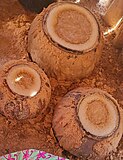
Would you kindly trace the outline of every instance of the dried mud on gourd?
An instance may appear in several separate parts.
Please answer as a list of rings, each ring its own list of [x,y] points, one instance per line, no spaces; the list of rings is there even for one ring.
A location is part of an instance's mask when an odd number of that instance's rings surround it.
[[[36,62],[48,75],[56,78],[59,80],[75,80],[79,78],[84,78],[91,74],[101,55],[102,45],[102,37],[100,32],[100,28],[96,19],[94,15],[90,11],[85,8],[80,6],[73,3],[65,3],[55,3],[51,5],[46,9],[45,9],[38,15],[36,17],[32,23],[29,31],[28,38],[28,50],[32,58],[32,60]]]
[[[50,100],[51,91],[50,84],[50,83],[47,77],[43,71],[35,64],[31,62],[29,62],[25,60],[19,60],[17,61],[11,61],[7,63],[1,68],[0,73],[0,93],[1,97],[0,104],[0,112],[8,118],[21,120],[22,119],[33,118],[40,114],[40,115],[44,113],[47,107]]]
[[[86,88],[77,88],[70,92],[65,95],[61,100],[56,107],[54,112],[53,123],[53,127],[55,135],[61,147],[78,157],[85,158],[87,158],[91,156],[95,156],[95,158],[103,159],[107,156],[108,156],[110,152],[114,151],[117,147],[122,136],[123,132],[123,112],[122,108],[120,108],[117,102],[112,96],[105,92],[99,89],[95,88],[96,89]]]

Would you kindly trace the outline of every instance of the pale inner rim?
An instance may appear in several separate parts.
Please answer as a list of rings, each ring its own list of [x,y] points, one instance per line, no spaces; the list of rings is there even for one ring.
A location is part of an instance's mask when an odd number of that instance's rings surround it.
[[[37,71],[27,65],[17,65],[15,66],[14,66],[9,70],[7,78],[7,83],[10,89],[14,92],[20,95],[22,95],[32,97],[36,95],[39,91],[41,86],[41,80],[40,76]]]
[[[74,50],[79,51],[89,50],[95,47],[96,44],[97,46],[99,35],[98,25],[93,15],[86,9],[82,7],[72,4],[62,4],[60,5],[56,6],[52,9],[50,11],[47,17],[46,25],[47,31],[52,40],[56,42],[62,46],[66,48]],[[68,33],[69,34],[67,38],[67,30],[66,33],[63,34],[63,29],[64,29],[68,27],[64,27],[66,25],[64,24],[63,24],[63,28],[62,27],[60,23],[59,21],[58,23],[58,17],[63,14],[63,15],[67,13],[67,15],[69,10],[69,16],[68,20],[74,18],[73,16],[72,18],[72,13],[74,10],[75,18],[78,14],[79,16],[77,21],[77,17],[76,19],[73,23],[81,20],[80,25],[79,31],[71,28]],[[69,26],[69,28],[71,23],[72,25],[72,22],[67,21],[67,19],[68,18],[64,17],[64,21],[65,23],[68,22],[67,26]],[[77,33],[71,33],[71,35],[70,36],[70,32],[73,30],[74,32],[78,32],[77,35],[77,36],[74,35]],[[58,31],[58,25],[59,23],[61,27],[61,31]],[[79,37],[78,35],[78,33],[79,35],[81,30],[81,36]],[[81,17],[86,17],[83,21],[83,18]],[[77,39],[78,36],[79,38],[79,42]],[[61,18],[63,21],[63,16]],[[87,32],[85,33],[85,35],[83,31]],[[60,35],[61,33],[62,31],[62,36]],[[77,25],[79,25],[79,21],[78,23]],[[65,35],[64,37],[63,39],[63,35]],[[75,40],[73,36],[75,36]],[[72,28],[74,25],[71,26]],[[84,26],[83,28],[80,27]],[[83,24],[81,23],[83,22]],[[85,23],[85,26],[84,25]],[[57,27],[54,27],[55,26]],[[83,37],[85,38],[82,38]]]
[[[102,137],[108,136],[108,135],[112,134],[112,133],[116,128],[118,124],[119,117],[118,116],[118,112],[116,107],[113,102],[105,97],[105,96],[98,93],[94,93],[96,94],[90,95],[88,96],[83,99],[79,105],[78,111],[78,115],[81,123],[84,129],[91,134],[95,136]]]

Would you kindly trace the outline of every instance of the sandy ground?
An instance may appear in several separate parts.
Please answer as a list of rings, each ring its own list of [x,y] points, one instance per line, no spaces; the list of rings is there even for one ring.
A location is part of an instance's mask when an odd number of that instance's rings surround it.
[[[79,80],[75,83],[65,82],[57,82],[57,80],[53,78],[50,78],[52,89],[52,95],[50,104],[45,117],[41,118],[40,116],[35,119],[18,122],[9,120],[4,117],[5,116],[0,115],[0,155],[1,155],[16,151],[31,148],[39,149],[57,155],[65,157],[65,156],[71,159],[76,160],[76,158],[64,151],[60,148],[53,134],[52,127],[52,117],[54,108],[57,104],[60,99],[70,90],[80,86],[83,87],[97,87],[104,90],[113,95],[113,97],[117,99],[123,109],[123,62],[121,61],[121,57],[120,50],[114,48],[111,43],[113,36],[109,36],[104,39],[104,45],[102,57],[99,63],[96,67],[91,76],[83,80]],[[30,25],[33,19],[37,15],[24,10],[22,6],[18,2],[17,0],[1,0],[0,3],[0,64],[1,68],[6,61],[13,59],[28,58],[27,47],[27,36]],[[123,137],[120,143],[116,152],[113,153],[106,159],[119,160],[123,158]],[[85,0],[88,7],[93,10],[93,6],[91,5],[92,0]],[[106,26],[101,19],[100,21],[101,27],[104,31],[106,28]]]

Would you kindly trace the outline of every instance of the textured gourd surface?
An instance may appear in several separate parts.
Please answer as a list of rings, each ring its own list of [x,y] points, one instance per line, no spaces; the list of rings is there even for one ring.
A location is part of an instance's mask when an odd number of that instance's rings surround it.
[[[7,117],[7,118],[20,120],[30,118],[35,118],[38,114],[43,115],[45,112],[50,100],[51,93],[51,89],[49,80],[46,75],[36,64],[22,60],[15,61],[15,60],[7,63],[1,68],[0,73],[1,80],[0,83],[0,92],[2,96],[2,98],[0,102],[0,113]],[[35,85],[37,89],[37,84],[35,84],[39,82],[37,92],[35,89]],[[36,75],[34,74],[36,73],[39,79],[35,79]],[[20,70],[20,66],[22,67],[23,65],[23,69],[21,68]],[[25,66],[26,70],[23,70]],[[30,96],[29,94],[30,91]]]
[[[102,36],[97,34],[97,38],[95,42],[90,46],[89,47],[89,52],[88,49],[83,50],[78,53],[77,52],[77,51],[72,52],[74,51],[68,52],[69,47],[67,50],[60,48],[56,45],[52,43],[46,35],[44,31],[45,26],[46,24],[42,25],[44,20],[43,18],[45,14],[47,14],[52,8],[52,6],[49,6],[49,7],[39,14],[33,21],[29,31],[28,38],[28,53],[29,51],[32,58],[39,66],[43,68],[46,73],[50,76],[55,77],[60,80],[72,80],[74,81],[79,78],[83,78],[89,76],[92,72],[95,66],[98,62],[101,56],[102,52]],[[73,29],[74,25],[71,25],[72,29],[65,33],[68,29],[68,28],[71,23],[69,22],[69,25],[64,28],[65,26],[64,24],[61,28],[59,23],[64,23],[62,22],[66,23],[67,19],[67,17],[65,21],[63,19],[57,20],[61,22],[59,22],[56,27],[56,33],[59,27],[61,29],[60,30],[58,34],[57,33],[58,37],[63,36],[62,39],[65,43],[69,42],[69,45],[74,44],[74,45],[81,44],[79,45],[86,43],[88,39],[90,40],[92,27],[88,27],[90,22],[87,18],[84,19],[80,9],[79,7],[80,11],[78,12],[77,10],[74,14],[74,11],[68,11],[73,15],[68,15],[68,17],[74,18],[74,16],[77,16],[77,18],[75,17],[79,22],[79,18],[84,21],[84,23],[82,27],[81,23],[79,27],[81,30],[82,36],[76,37],[79,34],[77,32],[76,36],[73,34],[74,39],[73,41],[71,32],[76,32],[74,31],[79,32],[79,30]],[[90,32],[90,33],[84,35],[83,37],[83,32]],[[87,26],[87,31],[82,28]],[[65,31],[64,34],[62,33],[63,27]],[[73,20],[68,18],[68,21],[72,21]],[[75,44],[74,43],[78,40],[80,41]],[[66,14],[65,10],[62,14]],[[88,16],[88,14],[87,10],[84,14],[86,13]],[[76,26],[77,25],[75,20],[74,22]],[[62,13],[58,13],[59,16]],[[50,24],[47,24],[47,26],[50,26]],[[96,23],[95,20],[94,18],[94,22]],[[68,32],[68,36],[66,35]],[[53,35],[51,38],[53,39]],[[49,34],[50,36],[50,31]],[[74,49],[75,51],[75,46]]]
[[[110,95],[103,91],[96,88],[92,89],[88,88],[81,88],[81,87],[73,90],[67,93],[60,101],[55,109],[53,119],[53,127],[55,135],[59,141],[60,146],[61,146],[66,150],[75,155],[79,157],[80,156],[87,158],[91,155],[95,155],[95,153],[97,153],[99,157],[104,159],[107,154],[112,151],[117,147],[120,140],[122,136],[123,130],[122,124],[123,122],[123,116],[122,118],[123,110],[121,113],[121,108],[119,107],[118,106],[116,101]],[[114,122],[114,116],[116,116],[115,123],[117,129],[116,129],[107,136],[107,130],[106,132],[107,125],[110,127]],[[103,102],[104,105],[105,103],[105,107],[103,106],[104,107],[99,106],[99,102]],[[98,133],[102,135],[97,135],[98,128],[99,130],[102,128],[104,129]],[[115,108],[115,113],[114,111],[111,115],[111,109]],[[105,124],[103,127],[101,120],[100,122],[100,118],[104,124],[104,120],[106,120]],[[111,119],[109,126],[108,123],[109,118],[111,118],[110,121]],[[107,109],[107,115],[105,112],[104,108],[105,109]],[[117,112],[117,108],[119,110],[120,114]],[[120,115],[120,124],[118,121]],[[93,107],[92,108],[91,103],[93,103]],[[117,121],[119,125],[117,128]],[[96,118],[96,124],[94,121]],[[104,109],[101,111],[102,107]],[[90,110],[87,112],[88,108]],[[105,117],[102,115],[105,114]],[[96,134],[97,136],[93,136]],[[65,140],[67,139],[68,141]]]

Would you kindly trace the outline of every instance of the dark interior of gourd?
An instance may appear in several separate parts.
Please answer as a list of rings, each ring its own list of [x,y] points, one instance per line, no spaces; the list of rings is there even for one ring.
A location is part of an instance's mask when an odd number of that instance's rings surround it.
[[[29,10],[33,12],[40,13],[44,7],[46,7],[50,4],[56,1],[57,0],[19,0],[20,3],[22,3],[20,4],[24,6],[24,8]]]

